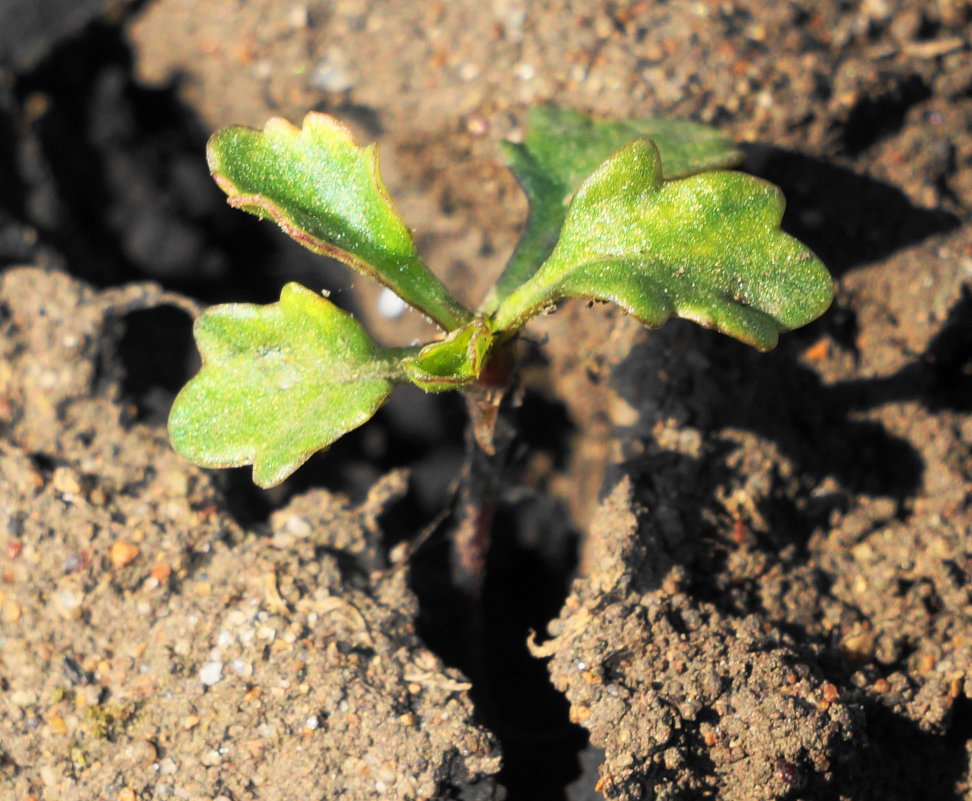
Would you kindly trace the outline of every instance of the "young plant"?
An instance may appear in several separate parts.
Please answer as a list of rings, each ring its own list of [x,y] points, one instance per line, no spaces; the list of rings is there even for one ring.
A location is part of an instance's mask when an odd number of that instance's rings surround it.
[[[357,148],[347,128],[324,114],[308,113],[300,130],[281,119],[271,119],[261,131],[236,126],[218,131],[207,144],[209,168],[231,205],[270,220],[311,251],[340,260],[384,285],[443,329],[441,338],[421,346],[385,348],[374,343],[359,323],[320,294],[295,283],[286,284],[276,304],[223,304],[204,311],[193,328],[203,367],[177,396],[169,417],[170,439],[178,452],[205,468],[253,465],[253,481],[265,489],[279,484],[315,453],[371,418],[398,384],[412,383],[429,392],[464,390],[472,399],[478,441],[490,448],[490,404],[481,400],[497,376],[509,376],[510,344],[531,318],[566,297],[612,301],[652,328],[678,315],[766,351],[776,346],[779,334],[811,322],[826,310],[833,297],[832,280],[822,263],[802,244],[779,229],[785,202],[778,188],[753,176],[727,170],[742,158],[732,142],[712,129],[691,122],[649,119],[608,122],[549,107],[532,109],[523,143],[504,142],[502,152],[529,199],[529,216],[520,241],[493,289],[477,311],[465,308],[424,264],[379,175],[375,145]]]

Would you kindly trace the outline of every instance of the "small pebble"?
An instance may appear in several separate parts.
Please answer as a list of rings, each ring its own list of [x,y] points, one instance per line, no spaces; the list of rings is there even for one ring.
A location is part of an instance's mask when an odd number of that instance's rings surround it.
[[[306,6],[302,5],[294,5],[289,11],[287,16],[289,24],[293,29],[298,30],[305,28],[309,25],[309,14]]]
[[[63,495],[73,496],[80,494],[82,487],[78,476],[71,468],[61,466],[55,469],[52,478],[52,483],[55,490]]]
[[[485,117],[478,115],[470,115],[465,122],[467,132],[474,136],[481,137],[489,133],[489,122]]]
[[[311,74],[311,82],[314,87],[323,91],[339,93],[350,90],[354,84],[354,79],[349,69],[344,55],[339,49],[332,49],[314,68]]]
[[[54,734],[63,735],[68,733],[68,729],[66,723],[60,715],[55,714],[50,716],[49,721],[49,727]]]
[[[276,630],[272,627],[268,625],[263,625],[257,632],[257,637],[262,640],[271,641],[276,638]]]
[[[478,66],[475,64],[467,62],[460,66],[458,72],[460,80],[467,82],[474,80],[478,77],[480,71]]]
[[[63,570],[66,574],[74,571],[81,567],[83,561],[81,555],[73,552],[66,555],[64,561]]]
[[[11,702],[16,706],[22,708],[30,706],[36,703],[37,699],[37,694],[30,690],[14,690],[9,696]]]
[[[76,592],[70,589],[65,589],[57,592],[54,597],[56,608],[60,615],[66,619],[76,619],[80,614],[80,610],[82,597]]]
[[[233,670],[236,675],[246,678],[252,675],[253,669],[251,664],[241,659],[234,659],[231,664]]]
[[[383,288],[379,296],[377,302],[377,309],[380,314],[387,319],[395,319],[401,316],[407,308],[407,304],[398,295],[388,288]]]
[[[285,528],[287,532],[298,537],[307,537],[312,533],[313,529],[310,523],[304,518],[297,516],[292,516],[286,520]]]
[[[3,620],[7,623],[15,623],[19,621],[22,613],[22,609],[19,603],[12,599],[7,599],[3,604]]]
[[[536,75],[536,68],[531,64],[526,62],[522,62],[514,67],[514,73],[516,77],[523,81],[531,81]]]
[[[227,613],[226,620],[227,626],[236,627],[243,625],[248,619],[246,613],[239,609],[234,609]]]
[[[209,686],[215,685],[221,680],[223,667],[222,662],[213,661],[205,664],[199,671],[199,678],[202,684]]]
[[[123,540],[119,540],[112,544],[110,552],[110,558],[112,563],[117,569],[126,566],[132,562],[137,558],[139,551],[138,545]]]

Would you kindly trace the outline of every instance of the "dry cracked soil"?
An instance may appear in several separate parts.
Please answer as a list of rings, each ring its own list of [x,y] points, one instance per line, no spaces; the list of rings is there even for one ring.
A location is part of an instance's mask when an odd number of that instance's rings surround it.
[[[14,801],[203,801],[421,799],[540,801],[972,799],[972,414],[972,5],[963,0],[679,1],[472,0],[2,0],[0,21],[0,797]],[[287,279],[329,290],[384,342],[404,344],[429,332],[419,315],[383,316],[375,289],[290,243],[274,229],[229,209],[205,170],[204,139],[219,126],[327,111],[381,146],[385,177],[426,258],[466,302],[477,303],[501,268],[521,228],[526,202],[495,154],[498,140],[521,136],[525,109],[544,102],[608,117],[679,116],[716,125],[744,145],[746,170],[780,185],[789,200],[783,227],[809,244],[834,272],[838,297],[826,316],[764,355],[683,322],[650,333],[609,306],[568,303],[530,328],[531,351],[510,416],[517,435],[501,477],[484,589],[477,599],[452,584],[448,568],[455,481],[467,458],[463,408],[454,400],[405,391],[373,420],[270,493],[252,488],[245,470],[206,472],[184,462],[168,448],[164,421],[175,391],[197,367],[190,326],[198,305],[231,300],[271,302]]]

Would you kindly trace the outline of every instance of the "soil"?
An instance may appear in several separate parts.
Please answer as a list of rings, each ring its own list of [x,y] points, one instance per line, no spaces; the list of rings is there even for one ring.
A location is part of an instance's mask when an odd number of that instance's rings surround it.
[[[622,2],[450,2],[168,0],[110,3],[12,0],[0,9],[0,797],[22,801],[334,799],[729,799],[972,799],[972,214],[972,6],[958,0]],[[783,227],[809,244],[835,273],[838,300],[823,318],[764,355],[681,321],[650,333],[609,306],[568,303],[535,324],[511,416],[519,433],[503,477],[482,596],[471,597],[449,579],[455,481],[467,459],[461,403],[404,390],[373,420],[270,493],[252,488],[246,471],[205,472],[179,459],[166,444],[165,419],[173,395],[198,366],[189,329],[198,303],[273,300],[287,279],[330,290],[383,341],[402,344],[429,332],[417,314],[383,317],[373,288],[288,242],[272,227],[228,209],[205,171],[204,139],[217,126],[328,111],[382,148],[384,175],[426,258],[466,302],[479,302],[517,238],[526,202],[496,158],[496,141],[521,135],[525,109],[545,101],[608,117],[679,115],[716,125],[745,144],[745,169],[781,185],[790,204]]]

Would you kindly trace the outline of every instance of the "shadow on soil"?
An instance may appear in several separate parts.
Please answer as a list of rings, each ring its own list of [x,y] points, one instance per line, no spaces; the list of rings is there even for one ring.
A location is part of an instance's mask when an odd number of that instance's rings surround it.
[[[813,789],[815,798],[885,799],[889,801],[909,801],[920,798],[941,801],[961,801],[963,796],[958,789],[968,772],[967,740],[972,734],[972,702],[963,697],[957,701],[949,730],[944,735],[922,731],[919,727],[884,707],[870,701],[863,706],[868,722],[868,740],[851,759],[835,765],[833,782]]]
[[[882,259],[899,250],[960,226],[959,218],[945,210],[927,209],[915,205],[896,187],[813,157],[765,145],[750,145],[745,148],[744,169],[777,185],[782,189],[787,201],[787,210],[783,222],[783,229],[807,244],[823,261],[836,278],[857,266]]]
[[[921,486],[925,466],[917,450],[907,440],[889,433],[880,422],[856,419],[854,415],[894,402],[917,402],[930,411],[969,411],[972,397],[972,291],[966,289],[925,351],[892,375],[880,378],[824,384],[815,372],[796,362],[792,355],[806,342],[818,337],[820,323],[805,333],[798,332],[779,349],[767,354],[754,354],[750,348],[714,335],[707,343],[705,374],[695,382],[722,388],[719,404],[709,401],[696,410],[704,426],[711,429],[731,428],[748,430],[775,443],[797,467],[808,490],[822,484],[829,476],[837,479],[844,494],[891,497],[902,511]],[[637,370],[644,357],[636,348],[618,371]],[[786,527],[792,532],[796,520]],[[617,382],[622,391],[627,382]],[[638,398],[626,397],[634,405]]]
[[[710,379],[720,386],[733,387],[728,402],[710,410],[715,427],[745,428],[776,442],[801,470],[819,484],[828,475],[836,477],[846,492],[892,498],[900,505],[910,500],[921,485],[924,466],[918,451],[904,439],[891,434],[879,422],[855,419],[855,414],[898,402],[917,402],[930,411],[969,411],[972,395],[972,292],[966,289],[927,348],[905,367],[886,377],[824,384],[814,372],[791,359],[794,345],[760,356],[733,342],[721,340],[713,347]]]
[[[562,608],[577,561],[577,538],[565,509],[542,492],[521,491],[500,499],[492,527],[492,534],[481,598],[476,598],[450,580],[449,545],[443,538],[425,548],[413,559],[412,586],[421,601],[419,632],[425,642],[449,664],[461,669],[473,682],[471,693],[482,721],[500,740],[504,765],[498,781],[506,788],[508,801],[565,801],[565,786],[581,774],[578,754],[588,744],[585,730],[569,722],[567,700],[551,686],[545,664],[531,656],[526,645],[530,631],[542,632]],[[545,453],[554,466],[565,459],[570,423],[563,407],[528,394],[517,413],[521,441],[503,475],[502,486],[518,487],[523,466],[516,454]]]
[[[0,98],[0,180],[8,188],[0,214],[39,231],[38,241],[52,244],[72,273],[99,286],[149,278],[204,299],[272,301],[286,279],[321,262],[281,243],[279,233],[227,208],[204,167],[204,128],[172,90],[147,90],[131,81],[132,59],[117,26],[98,24],[59,49]],[[443,658],[476,679],[473,694],[485,722],[500,736],[506,761],[502,779],[512,800],[563,801],[565,785],[578,774],[577,755],[587,741],[582,730],[568,723],[566,701],[552,689],[544,666],[529,656],[524,643],[529,629],[542,630],[561,607],[576,560],[576,540],[565,513],[540,494],[505,505],[497,516],[483,603],[473,604],[448,582],[448,545],[440,536],[416,557],[414,585],[422,605],[421,634]],[[918,399],[932,407],[969,408],[972,301],[967,294],[929,351],[892,378],[827,387],[783,352],[758,359],[734,342],[714,346],[716,381],[739,390],[713,413],[715,425],[747,428],[774,440],[814,480],[835,474],[848,490],[908,500],[921,482],[922,464],[912,446],[873,423],[852,420],[852,413],[898,399]],[[457,401],[435,399],[425,406],[412,394],[311,462],[281,490],[267,494],[251,486],[248,469],[227,472],[227,504],[243,525],[257,524],[292,494],[317,485],[359,497],[382,471],[405,464],[413,469],[413,490],[386,518],[392,540],[410,536],[449,502],[449,488],[462,463],[464,413]],[[951,214],[915,208],[897,189],[812,158],[768,147],[749,147],[747,168],[781,186],[797,214],[786,217],[785,228],[812,246],[837,275],[958,225]],[[945,800],[961,769],[962,741],[921,734],[882,710],[874,710],[874,738],[864,752],[873,755],[874,772],[856,761],[837,772],[843,781],[873,784],[875,798],[899,798],[902,786]],[[160,309],[129,315],[119,352],[127,376],[123,389],[143,420],[162,421],[172,396],[194,369],[188,322],[181,313]],[[566,420],[540,409],[534,450],[567,440]],[[915,773],[877,774],[891,750]],[[957,712],[953,729],[966,735],[972,715],[966,701]],[[836,324],[852,339],[854,320],[836,316]],[[373,127],[381,125],[366,108],[354,110]],[[15,260],[37,256],[27,247]],[[0,255],[16,252],[0,243]]]
[[[210,178],[204,156],[207,133],[204,124],[179,99],[176,86],[152,90],[134,82],[132,56],[118,25],[98,22],[87,26],[85,33],[58,46],[35,69],[17,78],[9,93],[0,92],[0,177],[10,174],[15,192],[5,192],[0,210],[35,231],[33,238],[55,253],[49,257],[76,276],[101,288],[144,278],[207,301],[273,301],[286,281],[313,274],[337,290],[348,286],[347,274],[282,237],[271,227],[258,225],[227,206],[223,195]],[[29,261],[31,252],[10,254]],[[0,244],[0,256],[10,249]]]

